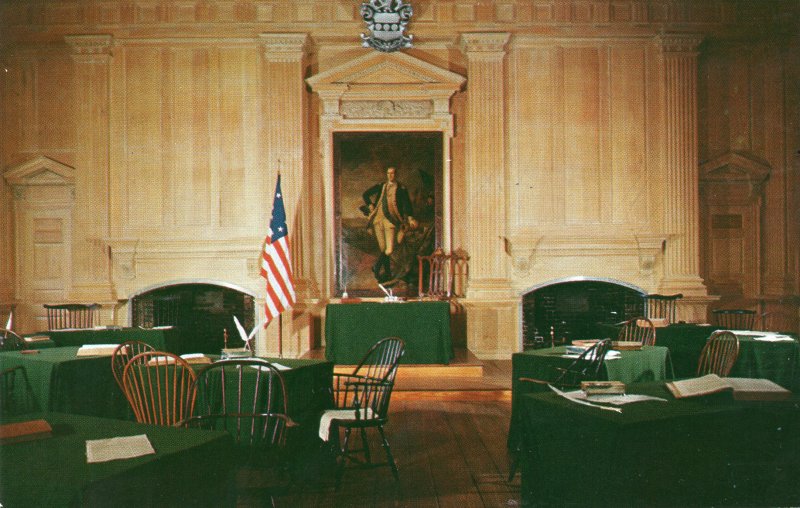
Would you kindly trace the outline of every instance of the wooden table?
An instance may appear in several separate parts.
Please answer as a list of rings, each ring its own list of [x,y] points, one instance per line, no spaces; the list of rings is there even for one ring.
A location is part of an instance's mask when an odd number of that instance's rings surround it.
[[[628,393],[643,393],[664,398],[667,402],[642,402],[622,406],[621,413],[580,405],[550,392],[524,395],[520,403],[526,441],[522,458],[522,505],[628,506],[800,505],[800,493],[796,480],[800,471],[800,411],[797,399],[780,402],[736,402],[728,395],[675,400],[661,382],[628,386]]]
[[[800,344],[797,340],[781,342],[768,342],[757,340],[753,336],[759,332],[736,331],[740,344],[739,356],[730,374],[731,377],[767,378],[791,390],[800,390]],[[676,324],[656,329],[656,345],[669,348],[676,378],[695,377],[700,353],[710,335],[720,328],[708,325],[686,324]],[[619,328],[611,325],[602,325],[597,328],[600,336],[615,336]]]
[[[329,304],[326,309],[325,327],[326,345],[326,358],[336,364],[353,365],[357,364],[372,345],[385,337],[396,336],[405,341],[405,353],[400,362],[406,364],[448,364],[453,357],[453,352],[450,331],[450,304],[446,302],[429,302]]]
[[[232,463],[233,439],[227,432],[154,426],[125,421],[69,414],[47,412],[4,419],[4,423],[42,418],[53,427],[53,436],[0,446],[0,504],[7,507],[126,506],[223,506],[225,501],[228,473]],[[138,458],[88,464],[86,456],[86,440],[136,435],[146,434],[156,453]]]
[[[40,350],[35,353],[23,353],[18,351],[0,352],[0,371],[19,365],[24,367],[30,384],[31,394],[39,410],[53,411],[111,418],[129,419],[131,415],[128,404],[112,376],[110,356],[94,357],[76,357],[78,347],[68,346]],[[286,384],[289,414],[300,423],[313,426],[320,413],[331,405],[331,392],[333,364],[325,360],[305,359],[286,359],[266,358],[291,368],[282,372]],[[196,370],[203,365],[193,365]]]
[[[90,344],[119,344],[126,341],[133,340],[142,341],[161,351],[166,351],[178,354],[201,352],[210,353],[218,353],[218,351],[203,351],[194,348],[190,337],[185,337],[179,327],[161,327],[146,329],[135,327],[130,328],[108,329],[87,329],[59,330],[39,332],[33,335],[50,337],[50,341],[39,343],[28,343],[30,348],[41,349],[46,347],[79,346]]]

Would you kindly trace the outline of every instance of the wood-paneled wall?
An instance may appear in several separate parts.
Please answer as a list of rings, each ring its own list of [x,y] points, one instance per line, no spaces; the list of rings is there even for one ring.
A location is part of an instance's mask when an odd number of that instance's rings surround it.
[[[667,148],[663,34],[675,33],[700,39],[697,95],[682,98],[697,101],[697,147],[700,171],[700,274],[723,299],[795,309],[800,288],[800,169],[798,165],[800,102],[796,2],[644,0],[511,0],[504,2],[421,0],[414,3],[414,58],[467,77],[466,87],[450,99],[453,130],[449,161],[451,214],[446,219],[453,247],[472,247],[481,237],[492,243],[480,271],[487,289],[507,292],[506,301],[486,303],[486,322],[475,328],[484,353],[502,355],[519,347],[519,327],[511,316],[526,289],[568,276],[613,277],[653,293],[665,279],[663,242],[694,231],[670,231]],[[21,328],[35,329],[42,302],[97,295],[110,309],[143,287],[169,280],[207,279],[232,282],[260,295],[256,258],[268,222],[276,173],[282,165],[303,299],[286,349],[300,355],[309,345],[310,324],[330,297],[332,242],[325,215],[325,166],[318,122],[324,106],[302,82],[305,78],[365,54],[358,41],[363,28],[357,2],[335,1],[69,1],[0,4],[0,169],[7,178],[0,179],[0,303],[20,301]],[[468,68],[481,69],[459,42],[467,34],[508,34],[508,42],[492,49],[502,59],[493,94],[471,90]],[[749,205],[759,255],[740,237],[733,257],[730,237],[711,247],[713,215],[735,215]],[[309,43],[292,64],[266,64],[261,34],[308,34]],[[480,107],[468,98],[491,97],[503,122],[479,150],[468,144],[470,128],[480,127]],[[83,68],[68,37],[94,33],[110,39],[104,60]],[[489,217],[475,216],[473,198],[481,175],[491,175],[502,196],[485,196]],[[752,193],[733,204],[730,198],[741,181],[756,182]],[[490,238],[472,231],[480,222],[500,228]],[[104,320],[125,323],[124,314],[107,314]],[[86,97],[105,97],[108,101],[86,105]],[[39,240],[52,237],[58,229],[62,243]],[[470,152],[481,161],[479,169],[467,159]],[[85,221],[89,213],[101,214],[101,220]],[[300,97],[280,96],[289,87]],[[92,114],[108,130],[92,125]]]

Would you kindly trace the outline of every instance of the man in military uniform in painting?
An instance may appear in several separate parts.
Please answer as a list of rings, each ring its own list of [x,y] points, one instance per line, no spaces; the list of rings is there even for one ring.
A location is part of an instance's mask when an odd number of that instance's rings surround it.
[[[417,228],[417,223],[412,214],[412,206],[407,189],[396,180],[396,168],[388,167],[386,172],[387,180],[366,190],[362,195],[365,205],[360,209],[369,216],[368,227],[376,237],[380,251],[378,258],[373,268],[373,272],[379,283],[392,279],[390,259],[396,245],[403,241],[405,224],[412,229]]]

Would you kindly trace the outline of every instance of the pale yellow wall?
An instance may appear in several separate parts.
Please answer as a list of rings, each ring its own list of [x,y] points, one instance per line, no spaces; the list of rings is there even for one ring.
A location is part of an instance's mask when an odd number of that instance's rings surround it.
[[[355,1],[229,1],[193,2],[165,1],[3,3],[0,9],[2,79],[0,170],[5,172],[41,155],[75,170],[75,214],[101,213],[105,219],[71,229],[77,263],[62,265],[65,281],[42,286],[45,273],[21,274],[15,260],[18,241],[29,233],[15,231],[14,196],[5,179],[0,179],[0,302],[22,301],[21,327],[35,329],[42,302],[74,298],[73,279],[107,308],[104,320],[125,324],[124,298],[150,285],[172,280],[203,279],[231,282],[261,295],[263,287],[254,262],[269,219],[276,172],[282,169],[302,301],[290,321],[286,350],[298,355],[308,347],[311,331],[330,293],[331,239],[319,127],[320,101],[301,81],[365,54],[357,36],[365,30]],[[477,250],[474,223],[502,224],[490,239],[491,264],[481,287],[505,295],[497,301],[467,301],[474,318],[467,332],[483,357],[504,357],[519,346],[519,297],[531,287],[569,276],[610,277],[656,292],[665,277],[661,242],[674,233],[667,228],[664,79],[661,34],[687,31],[706,41],[699,48],[698,164],[735,149],[765,159],[774,170],[763,190],[762,254],[758,268],[759,293],[775,300],[798,295],[798,169],[791,164],[798,144],[797,40],[780,37],[757,44],[731,42],[733,35],[762,32],[777,11],[790,23],[798,8],[791,2],[775,2],[756,8],[751,2],[704,1],[523,1],[485,2],[413,1],[415,46],[409,55],[467,78],[466,86],[449,100],[453,124],[449,225],[452,246]],[[470,84],[463,33],[508,33],[500,75],[503,128],[482,146],[503,167],[473,167],[467,163],[469,115],[481,110],[467,98],[482,96]],[[302,59],[285,67],[266,61],[259,33],[309,34]],[[79,71],[66,35],[110,35],[111,46],[100,51],[109,59]],[[108,103],[92,104],[109,132],[104,146],[101,126],[87,126],[81,112],[86,72],[100,88],[106,70]],[[475,216],[472,198],[481,174],[501,175],[502,196],[486,195],[490,217]],[[107,181],[107,209],[96,211],[85,191],[103,193]],[[296,84],[299,99],[274,94]]]

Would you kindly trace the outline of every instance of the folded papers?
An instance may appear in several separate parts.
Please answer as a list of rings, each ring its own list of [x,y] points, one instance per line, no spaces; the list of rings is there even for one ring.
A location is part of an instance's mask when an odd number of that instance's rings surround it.
[[[4,445],[11,443],[49,437],[52,435],[52,429],[48,422],[42,419],[25,421],[0,425],[0,443]]]
[[[86,441],[86,447],[87,463],[96,463],[122,459],[128,459],[156,453],[146,435],[138,435]]]
[[[755,378],[722,378],[713,373],[704,376],[665,383],[667,387],[675,398],[682,398],[709,395],[717,393],[732,392],[734,400],[755,400],[766,401],[785,400],[792,397],[791,392],[770,380]]]

